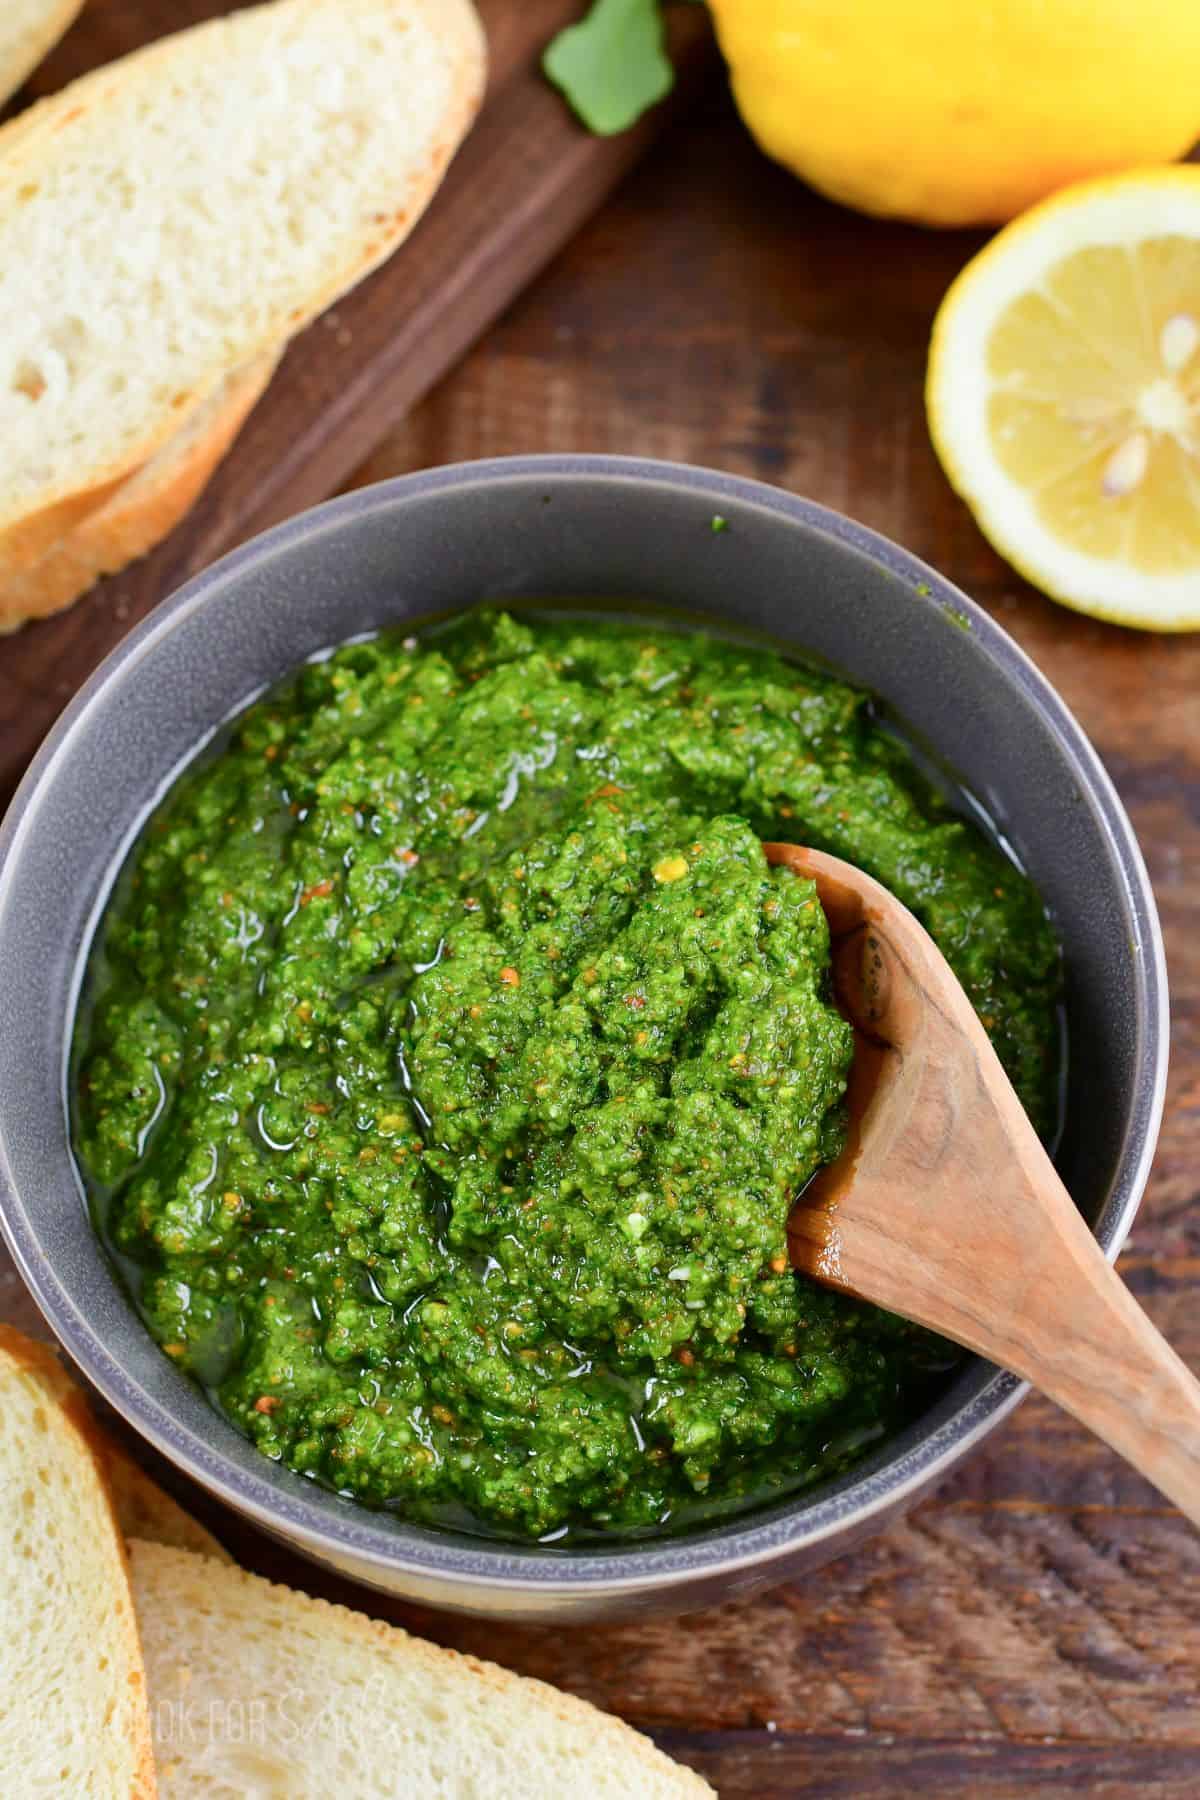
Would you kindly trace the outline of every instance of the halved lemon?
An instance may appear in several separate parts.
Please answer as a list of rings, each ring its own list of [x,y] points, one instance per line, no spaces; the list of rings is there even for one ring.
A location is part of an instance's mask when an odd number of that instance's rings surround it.
[[[995,548],[1028,579],[1056,600],[1101,619],[1162,631],[1200,629],[1200,166],[1145,170],[1069,188],[1007,226],[965,269],[945,296],[934,326],[926,393],[930,432],[945,471]]]

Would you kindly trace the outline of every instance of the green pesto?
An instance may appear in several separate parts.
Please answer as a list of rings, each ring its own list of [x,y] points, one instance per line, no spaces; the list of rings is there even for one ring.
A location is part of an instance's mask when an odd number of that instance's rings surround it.
[[[954,1358],[947,1347],[887,1316],[818,1289],[787,1269],[785,1222],[792,1197],[840,1150],[851,1035],[829,1001],[827,926],[811,885],[765,865],[758,840],[788,838],[853,858],[915,908],[953,962],[1038,1125],[1052,1123],[1058,951],[1029,882],[931,789],[858,691],[759,650],[627,625],[482,614],[417,642],[389,637],[343,648],[249,710],[157,809],[123,875],[102,929],[76,1034],[76,1141],[98,1221],[158,1341],[266,1454],[360,1499],[416,1516],[519,1536],[672,1528],[835,1473],[917,1409]]]

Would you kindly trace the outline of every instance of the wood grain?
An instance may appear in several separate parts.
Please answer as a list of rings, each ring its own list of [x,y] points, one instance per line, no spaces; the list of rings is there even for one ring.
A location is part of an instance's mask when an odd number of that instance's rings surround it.
[[[916,1793],[945,1800],[1010,1800],[1014,1795],[1083,1793],[1090,1800],[1126,1800],[1133,1794],[1154,1794],[1160,1800],[1193,1800],[1196,1790],[1196,1762],[1193,1753],[1142,1747],[1091,1746],[1066,1752],[1055,1744],[1022,1746],[1011,1750],[999,1745],[931,1740],[897,1741],[875,1735],[855,1746],[841,1738],[772,1736],[765,1756],[757,1733],[748,1736],[669,1733],[658,1736],[661,1747],[701,1771],[724,1796],[753,1795],[758,1800],[786,1800],[790,1795],[819,1794],[827,1800],[911,1800]]]
[[[678,111],[688,106],[714,66],[710,32],[700,8],[684,8],[672,21],[672,47],[681,76],[674,96],[634,130],[617,138],[597,139],[580,129],[539,72],[540,53],[555,31],[578,15],[576,0],[478,0],[489,38],[490,80],[485,109],[429,212],[397,255],[294,342],[274,381],[197,507],[167,541],[144,560],[98,587],[66,614],[25,628],[17,639],[0,639],[0,799],[4,798],[65,701],[130,626],[187,577],[254,533],[328,496],[374,448],[386,429],[431,387],[586,219]],[[90,6],[34,79],[33,92],[52,92],[88,68],[162,34],[227,9],[219,0],[126,0]]]
[[[929,449],[920,412],[925,343],[939,296],[979,239],[867,222],[819,201],[757,157],[730,115],[720,108],[672,135],[451,377],[396,429],[359,475],[364,481],[464,456],[530,450],[617,450],[672,455],[784,482],[896,536],[958,580],[1014,633],[1075,709],[1116,778],[1142,840],[1164,922],[1173,995],[1173,1063],[1157,1166],[1121,1269],[1134,1292],[1194,1368],[1200,1359],[1200,693],[1200,639],[1156,640],[1093,624],[1042,601],[992,554],[946,486]],[[1129,1468],[1050,1405],[1031,1399],[910,1519],[843,1560],[740,1609],[721,1609],[687,1621],[575,1629],[497,1627],[388,1603],[335,1584],[192,1494],[188,1501],[253,1566],[549,1679],[615,1710],[711,1777],[725,1797],[897,1800],[927,1791],[940,1799],[1191,1800],[1200,1790],[1200,1538]],[[11,1272],[0,1273],[0,1312],[32,1321],[32,1305]],[[25,675],[34,690],[59,674],[49,653]]]

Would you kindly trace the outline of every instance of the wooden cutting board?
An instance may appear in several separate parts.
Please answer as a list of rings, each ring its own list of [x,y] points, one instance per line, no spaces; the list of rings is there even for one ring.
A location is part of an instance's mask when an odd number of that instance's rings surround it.
[[[412,405],[426,393],[578,229],[672,118],[704,85],[716,61],[703,7],[672,8],[670,31],[679,78],[675,96],[632,131],[612,139],[596,139],[581,129],[539,72],[540,53],[557,30],[581,16],[584,0],[476,0],[490,40],[490,82],[483,113],[425,219],[394,258],[293,343],[268,392],[190,517],[149,557],[96,588],[70,611],[0,639],[0,806],[64,703],[130,626],[188,577],[249,536],[334,492]],[[31,94],[51,93],[86,71],[167,33],[230,9],[218,0],[92,0],[30,84]]]

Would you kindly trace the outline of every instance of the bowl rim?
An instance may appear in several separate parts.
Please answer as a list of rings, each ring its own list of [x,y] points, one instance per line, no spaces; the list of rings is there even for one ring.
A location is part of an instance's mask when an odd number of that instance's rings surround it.
[[[1029,1388],[1002,1370],[933,1430],[911,1427],[907,1447],[881,1464],[723,1524],[661,1539],[558,1552],[412,1527],[347,1501],[344,1514],[316,1508],[299,1477],[285,1493],[234,1464],[221,1450],[190,1432],[133,1380],[79,1313],[49,1264],[13,1181],[0,1124],[0,1228],[24,1280],[50,1327],[91,1382],[132,1427],[194,1480],[258,1524],[327,1563],[352,1557],[362,1577],[387,1586],[404,1577],[462,1592],[535,1593],[597,1601],[692,1583],[705,1574],[733,1575],[880,1523],[944,1474],[1012,1411]],[[211,591],[237,581],[260,562],[399,501],[503,482],[583,481],[611,485],[657,483],[693,491],[715,507],[732,502],[761,509],[835,540],[901,578],[927,602],[965,618],[981,649],[1008,675],[1054,736],[1095,805],[1138,932],[1135,980],[1143,1060],[1131,1099],[1130,1120],[1098,1235],[1108,1260],[1115,1260],[1136,1214],[1153,1159],[1165,1097],[1169,1036],[1165,955],[1154,895],[1132,825],[1099,756],[1057,691],[1002,627],[948,579],[887,538],[838,512],[765,483],[697,466],[639,457],[545,454],[484,459],[418,472],[353,491],[297,515],[216,561],[164,600],[111,651],[65,709],[35,756],[0,825],[0,900],[20,853],[22,842],[82,719],[100,705],[113,678],[203,608]]]

